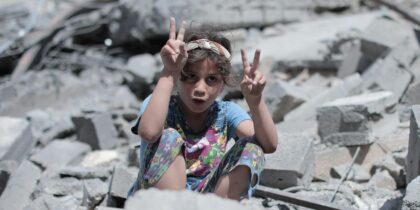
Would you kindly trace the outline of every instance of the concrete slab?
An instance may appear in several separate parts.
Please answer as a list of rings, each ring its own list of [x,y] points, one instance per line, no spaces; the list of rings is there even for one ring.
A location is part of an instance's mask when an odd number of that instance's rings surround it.
[[[75,125],[76,129],[77,136],[79,140],[88,144],[92,147],[93,150],[104,149],[110,149],[115,147],[117,143],[117,131],[113,123],[112,118],[110,113],[104,112],[102,113],[94,113],[89,115],[79,116],[72,117],[72,120]]]
[[[31,160],[35,162],[45,168],[68,165],[81,156],[85,155],[87,152],[91,151],[90,146],[84,143],[76,141],[66,140],[54,140],[44,148],[37,152],[31,156]]]
[[[383,124],[389,124],[394,126],[394,130],[397,127],[398,121],[396,113],[389,113],[389,107],[394,106],[397,102],[391,92],[384,91],[382,92],[378,92],[358,95],[337,99],[331,102],[325,104],[317,108],[318,132],[321,138],[321,142],[326,144],[343,145],[354,145],[369,144],[373,142],[378,135],[383,135],[383,133],[376,130],[382,130]],[[395,119],[392,118],[393,115]]]
[[[26,119],[20,118],[4,117],[0,117],[0,134],[1,138],[0,145],[0,160],[14,160],[19,164],[22,160],[27,158],[35,143],[33,139],[33,136],[31,131],[30,124]]]
[[[298,134],[279,134],[279,139],[280,139],[277,151],[275,153],[266,155],[266,163],[264,169],[261,174],[260,180],[260,184],[271,187],[283,189],[286,188],[299,185],[307,185],[311,182],[314,168],[314,153],[312,141],[313,141],[312,137],[308,135]]]
[[[412,107],[410,123],[410,129],[409,140],[408,151],[406,159],[406,183],[409,183],[418,176],[420,175],[420,105],[414,105]]]
[[[20,210],[24,208],[24,207],[31,202],[30,196],[35,189],[37,183],[41,176],[41,170],[31,162],[24,160],[12,175],[7,185],[0,198],[0,210],[9,210],[11,209],[16,210]]]

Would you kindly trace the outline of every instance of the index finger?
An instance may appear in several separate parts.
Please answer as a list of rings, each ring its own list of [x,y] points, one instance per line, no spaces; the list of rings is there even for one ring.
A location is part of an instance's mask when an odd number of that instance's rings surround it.
[[[175,39],[176,37],[175,22],[175,18],[173,17],[171,17],[170,20],[169,36],[169,39]]]
[[[251,68],[250,73],[254,73],[256,70],[257,69],[258,69],[260,57],[260,50],[258,49],[255,51],[253,63]]]

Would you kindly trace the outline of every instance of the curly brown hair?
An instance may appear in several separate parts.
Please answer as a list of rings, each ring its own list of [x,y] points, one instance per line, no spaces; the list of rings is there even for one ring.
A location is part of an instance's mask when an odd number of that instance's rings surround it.
[[[235,82],[235,78],[230,60],[225,57],[226,56],[219,55],[214,52],[210,50],[198,48],[188,51],[188,58],[184,69],[181,71],[180,80],[185,82],[186,78],[184,70],[188,68],[192,63],[195,63],[207,58],[211,60],[215,64],[219,71],[222,76],[224,83],[229,86],[234,86]],[[218,32],[208,30],[196,29],[191,30],[187,31],[185,41],[187,43],[194,40],[203,39],[207,39],[211,41],[215,42],[221,45],[225,48],[231,53],[231,45],[229,40]]]

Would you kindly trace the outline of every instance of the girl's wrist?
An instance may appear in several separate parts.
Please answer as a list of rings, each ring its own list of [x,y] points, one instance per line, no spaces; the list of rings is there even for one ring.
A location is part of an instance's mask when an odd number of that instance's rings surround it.
[[[251,95],[245,96],[245,99],[247,103],[250,108],[252,107],[256,107],[261,103],[263,99],[261,94],[257,95]]]

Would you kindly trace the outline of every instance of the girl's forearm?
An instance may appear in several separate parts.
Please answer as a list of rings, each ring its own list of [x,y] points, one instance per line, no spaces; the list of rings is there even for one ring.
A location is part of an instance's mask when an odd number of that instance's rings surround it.
[[[272,153],[276,150],[278,142],[277,130],[271,116],[265,103],[261,96],[260,98],[247,100],[247,103],[250,109],[252,115],[253,125],[254,123],[255,136],[257,140],[260,144],[265,153]]]
[[[168,111],[168,107],[172,91],[175,85],[175,78],[171,75],[162,70],[162,74],[152,94],[150,101],[143,114],[140,121],[138,129],[139,136],[143,139],[150,142],[154,142],[158,140],[161,135],[166,119]]]

